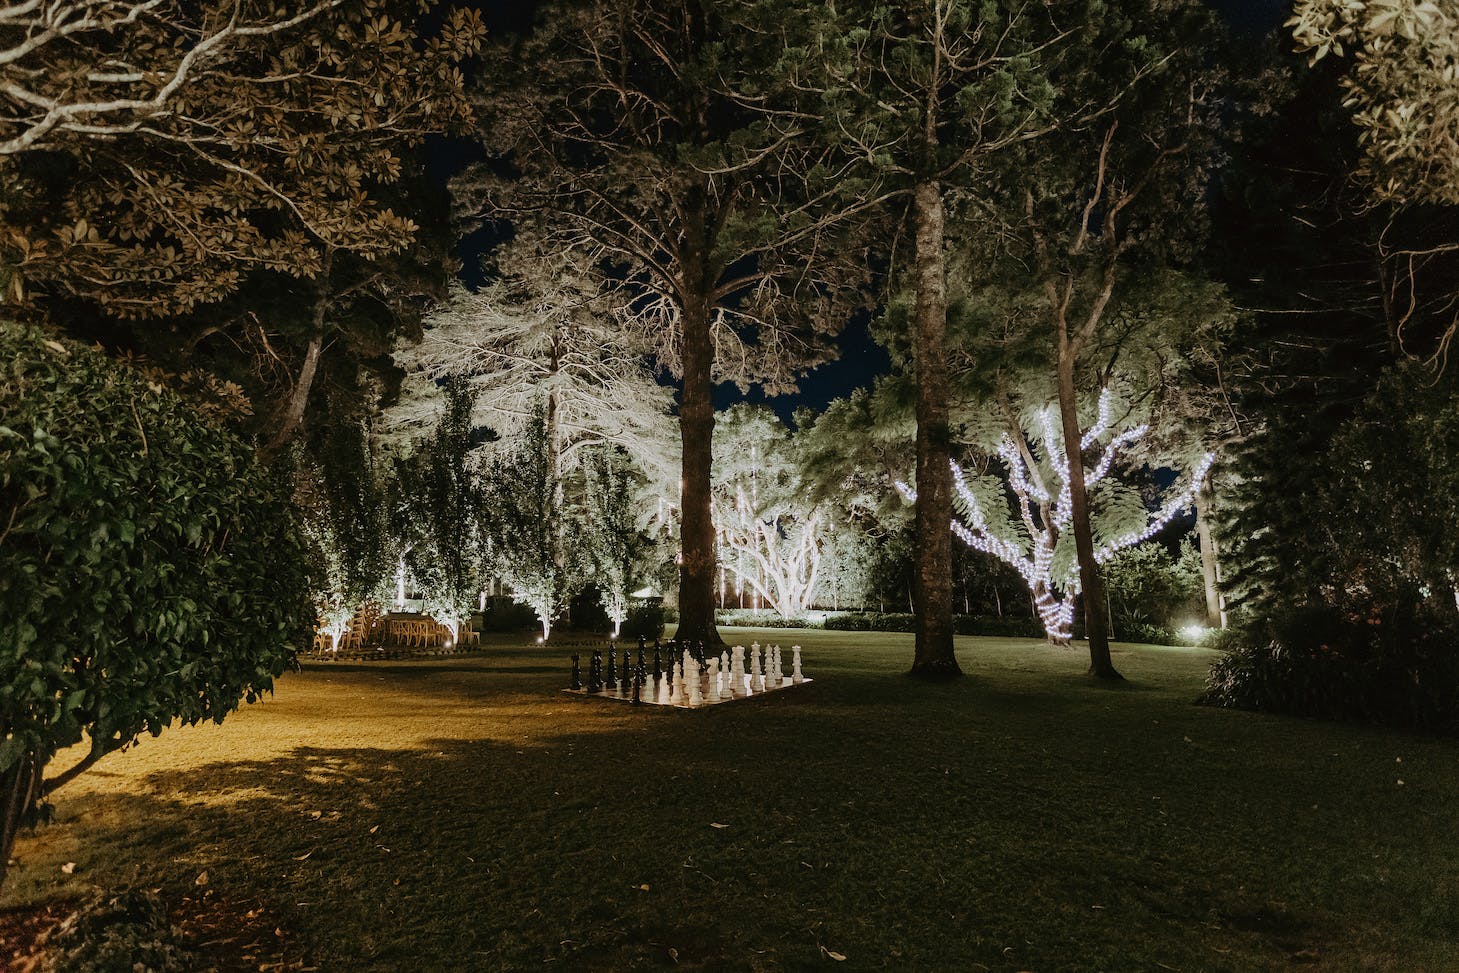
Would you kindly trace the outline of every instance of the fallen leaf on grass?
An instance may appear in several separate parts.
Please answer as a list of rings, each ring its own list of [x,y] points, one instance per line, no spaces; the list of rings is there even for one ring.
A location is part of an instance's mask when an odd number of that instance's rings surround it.
[[[820,949],[822,954],[826,957],[837,962],[843,962],[848,959],[845,955],[833,950],[830,950],[821,945]]]
[[[195,885],[200,886],[204,886],[208,884],[208,874],[206,870],[198,875],[195,880]]]
[[[711,822],[710,827],[717,829],[725,829],[729,827],[728,825],[716,822]]]
[[[372,835],[378,832],[379,828],[379,825],[375,825],[369,829],[368,833]]]
[[[642,884],[638,886],[639,890],[647,892],[650,891],[650,884]]]
[[[312,850],[300,856],[295,856],[294,860],[298,861],[302,861],[306,860],[313,854],[313,850]]]
[[[61,866],[61,870],[64,874],[69,875],[73,874],[76,868],[76,862],[68,862]]]

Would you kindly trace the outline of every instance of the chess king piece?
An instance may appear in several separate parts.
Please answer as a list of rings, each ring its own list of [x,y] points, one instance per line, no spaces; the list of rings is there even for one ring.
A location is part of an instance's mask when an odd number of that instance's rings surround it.
[[[745,647],[737,644],[731,648],[732,658],[730,680],[731,692],[734,697],[744,697],[746,693],[744,665]]]
[[[616,674],[616,656],[615,652],[616,648],[615,643],[610,641],[609,645],[606,670],[606,688],[611,691],[617,689]]]
[[[777,644],[774,648],[774,662],[772,670],[773,674],[773,688],[777,689],[782,688],[783,680],[783,671],[781,651],[781,647]]]
[[[730,686],[730,673],[731,669],[729,652],[727,648],[720,656],[720,665],[719,669],[721,685],[721,695],[725,698],[733,698],[733,692]]]
[[[793,685],[798,685],[803,684],[804,678],[801,667],[801,646],[797,645],[792,645],[792,658],[793,670],[791,679]]]
[[[574,652],[571,656],[571,683],[570,688],[575,691],[583,688],[581,680],[580,661],[580,655]]]
[[[631,692],[632,678],[632,672],[630,661],[629,653],[627,649],[623,652],[621,680],[621,690],[624,696],[628,696]]]

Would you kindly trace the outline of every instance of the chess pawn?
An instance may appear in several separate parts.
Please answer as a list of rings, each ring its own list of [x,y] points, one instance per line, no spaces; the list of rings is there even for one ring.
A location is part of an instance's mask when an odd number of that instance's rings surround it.
[[[708,669],[708,685],[707,700],[710,704],[721,702],[721,696],[719,679],[720,673],[720,659],[712,656],[709,660]]]
[[[730,677],[731,694],[735,697],[742,697],[746,695],[746,689],[744,681],[744,658],[745,650],[743,646],[732,646],[732,659]]]
[[[606,688],[611,691],[617,689],[616,672],[616,662],[615,643],[610,642],[608,653],[606,669]]]
[[[801,647],[798,645],[792,645],[792,658],[793,670],[791,679],[793,685],[803,684],[804,678],[801,667]]]
[[[571,656],[572,667],[571,668],[571,684],[570,688],[575,691],[583,688],[581,680],[580,661],[580,655],[574,652]]]
[[[669,669],[669,680],[668,703],[672,705],[678,705],[682,700],[682,681],[680,675],[679,663],[671,662]]]
[[[669,705],[671,702],[671,680],[668,673],[663,673],[657,680],[657,703],[660,705]]]
[[[701,706],[704,702],[698,663],[691,660],[686,669],[686,680],[688,684],[689,692],[688,706],[693,707]]]

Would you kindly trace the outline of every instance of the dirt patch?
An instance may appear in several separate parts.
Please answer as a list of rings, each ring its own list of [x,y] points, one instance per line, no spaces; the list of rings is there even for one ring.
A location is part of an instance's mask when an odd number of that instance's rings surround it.
[[[76,911],[76,903],[69,901],[61,901],[38,906],[13,908],[0,910],[0,957],[9,957],[6,969],[10,973],[36,973],[45,954],[44,942],[53,930]]]

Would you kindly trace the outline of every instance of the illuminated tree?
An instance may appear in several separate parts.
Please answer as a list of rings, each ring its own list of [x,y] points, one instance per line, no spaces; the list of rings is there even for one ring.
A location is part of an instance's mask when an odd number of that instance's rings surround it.
[[[579,253],[607,253],[631,295],[622,320],[654,339],[657,357],[681,382],[678,412],[681,440],[679,634],[714,642],[715,534],[711,513],[711,473],[715,415],[711,394],[715,381],[760,383],[770,392],[787,391],[800,371],[828,355],[826,337],[841,327],[870,275],[859,219],[882,202],[876,187],[858,175],[856,162],[818,142],[799,76],[817,41],[803,29],[809,8],[772,0],[733,3],[722,0],[594,0],[547,4],[534,35],[516,44],[484,78],[481,101],[484,139],[508,163],[479,169],[462,187],[484,216],[541,224],[555,246]]]
[[[721,416],[716,446],[714,519],[724,568],[786,619],[802,618],[811,605],[816,592],[829,517],[824,505],[814,502],[800,468],[797,439],[769,409],[739,404]]]
[[[1030,589],[1048,638],[1057,645],[1070,643],[1076,595],[1081,594],[1081,574],[1070,531],[1073,515],[1071,471],[1055,406],[1035,410],[1028,425],[1012,424],[996,450],[1000,474],[967,476],[960,464],[951,464],[960,517],[953,520],[952,533],[973,548],[995,556],[1017,570]],[[1154,536],[1193,501],[1215,456],[1207,454],[1193,472],[1189,484],[1169,498],[1154,512],[1148,511],[1139,493],[1111,477],[1120,451],[1148,434],[1149,426],[1134,426],[1110,436],[1111,397],[1107,390],[1100,396],[1097,420],[1080,439],[1080,449],[1090,452],[1091,462],[1083,471],[1084,486],[1091,500],[1095,561],[1101,562]],[[899,480],[898,489],[911,499],[916,491]]]

